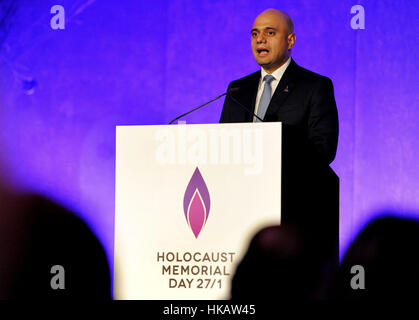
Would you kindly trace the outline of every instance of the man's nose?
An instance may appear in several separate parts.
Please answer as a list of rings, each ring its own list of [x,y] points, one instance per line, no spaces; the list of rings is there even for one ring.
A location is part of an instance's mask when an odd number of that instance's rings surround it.
[[[263,43],[267,40],[266,39],[263,33],[260,33],[257,37],[256,39],[257,43]]]

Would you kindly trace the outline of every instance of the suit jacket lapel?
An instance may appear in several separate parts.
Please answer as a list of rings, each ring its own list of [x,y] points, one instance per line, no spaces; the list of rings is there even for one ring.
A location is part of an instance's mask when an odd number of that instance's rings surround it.
[[[294,87],[295,83],[294,78],[295,73],[295,69],[297,66],[295,62],[291,59],[290,65],[288,66],[281,79],[272,97],[265,116],[265,119],[268,119],[278,111],[283,104]]]
[[[241,93],[237,98],[238,101],[244,106],[254,113],[257,93],[258,88],[261,74],[260,70],[259,72],[255,72],[246,83],[240,89]],[[245,121],[248,122],[253,122],[253,116],[248,112],[246,112]]]

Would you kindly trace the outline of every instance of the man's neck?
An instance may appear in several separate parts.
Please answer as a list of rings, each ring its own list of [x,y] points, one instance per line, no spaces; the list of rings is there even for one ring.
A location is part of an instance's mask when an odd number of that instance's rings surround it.
[[[281,64],[280,64],[274,68],[270,69],[267,69],[262,67],[265,71],[266,73],[271,74],[273,73],[280,68],[285,64],[291,59],[291,56],[290,55],[282,61]]]

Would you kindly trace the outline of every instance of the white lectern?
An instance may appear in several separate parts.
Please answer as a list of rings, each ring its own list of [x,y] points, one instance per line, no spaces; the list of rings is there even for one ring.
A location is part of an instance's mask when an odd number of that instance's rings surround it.
[[[116,131],[116,180],[114,292],[114,299],[178,300],[183,299],[213,300],[229,298],[230,282],[236,266],[244,254],[251,238],[261,227],[280,223],[281,213],[281,146],[282,134],[281,123],[242,123],[238,124],[221,124],[158,126],[117,126]]]

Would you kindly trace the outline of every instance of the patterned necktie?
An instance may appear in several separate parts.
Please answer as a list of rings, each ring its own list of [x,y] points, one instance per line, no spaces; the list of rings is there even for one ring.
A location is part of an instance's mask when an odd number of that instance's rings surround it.
[[[264,78],[265,83],[263,91],[259,104],[257,114],[261,119],[264,119],[265,114],[269,105],[271,98],[271,94],[272,90],[271,87],[271,83],[275,78],[271,75],[267,74]],[[260,122],[260,120],[256,118],[256,122]]]

